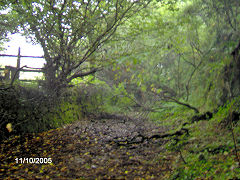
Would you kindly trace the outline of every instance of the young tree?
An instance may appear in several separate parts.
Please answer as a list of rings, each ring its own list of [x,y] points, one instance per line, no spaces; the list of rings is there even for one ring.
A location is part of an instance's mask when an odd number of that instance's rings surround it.
[[[46,63],[44,67],[45,81],[45,87],[50,93],[57,92],[64,87],[68,86],[69,82],[75,78],[89,75],[97,71],[102,62],[98,63],[90,57],[101,45],[111,37],[118,27],[123,21],[148,4],[151,0],[68,0],[53,0],[49,1],[41,0],[34,0],[30,1],[24,0],[20,1],[12,7],[23,18],[25,23],[21,25],[23,28],[25,33],[31,37],[42,46]]]

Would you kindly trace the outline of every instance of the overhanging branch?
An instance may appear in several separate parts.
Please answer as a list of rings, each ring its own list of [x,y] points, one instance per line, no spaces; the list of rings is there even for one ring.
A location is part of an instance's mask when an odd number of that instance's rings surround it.
[[[97,72],[98,68],[95,68],[87,72],[77,72],[72,75],[72,76],[67,79],[67,82],[71,82],[71,80],[72,80],[79,77],[83,77],[88,75],[93,74]]]

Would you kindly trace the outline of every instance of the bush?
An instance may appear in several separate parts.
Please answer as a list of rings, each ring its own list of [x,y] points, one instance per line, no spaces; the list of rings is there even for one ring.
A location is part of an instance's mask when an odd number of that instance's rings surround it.
[[[81,84],[83,85],[74,88],[73,91],[73,96],[74,96],[76,100],[76,104],[80,107],[81,110],[83,115],[86,116],[89,114],[93,113],[97,113],[103,111],[106,98],[109,94],[109,89],[105,86],[90,84]]]
[[[12,134],[19,134],[33,132],[41,132],[52,128],[50,119],[48,118],[48,114],[52,111],[55,102],[49,97],[44,94],[40,89],[32,87],[25,87],[18,85],[10,87],[6,87],[4,84],[0,88],[0,134],[2,138],[1,140],[6,138]],[[6,124],[11,123],[13,127],[13,132],[9,133],[6,129]]]

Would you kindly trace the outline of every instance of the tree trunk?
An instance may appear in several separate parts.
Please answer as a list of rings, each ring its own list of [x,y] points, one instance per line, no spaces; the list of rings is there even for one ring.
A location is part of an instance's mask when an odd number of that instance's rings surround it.
[[[44,67],[44,71],[45,79],[44,88],[48,95],[59,95],[60,91],[60,88],[57,77],[56,76],[56,69],[53,65],[52,63],[47,63],[45,69]]]

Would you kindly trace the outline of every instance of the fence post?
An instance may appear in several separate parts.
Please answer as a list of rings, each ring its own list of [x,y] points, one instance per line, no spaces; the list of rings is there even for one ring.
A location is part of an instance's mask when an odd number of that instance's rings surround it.
[[[21,59],[20,50],[20,46],[18,50],[17,64],[16,70],[20,68],[20,57]],[[16,78],[16,79],[20,79],[19,78],[20,71],[17,71]]]

